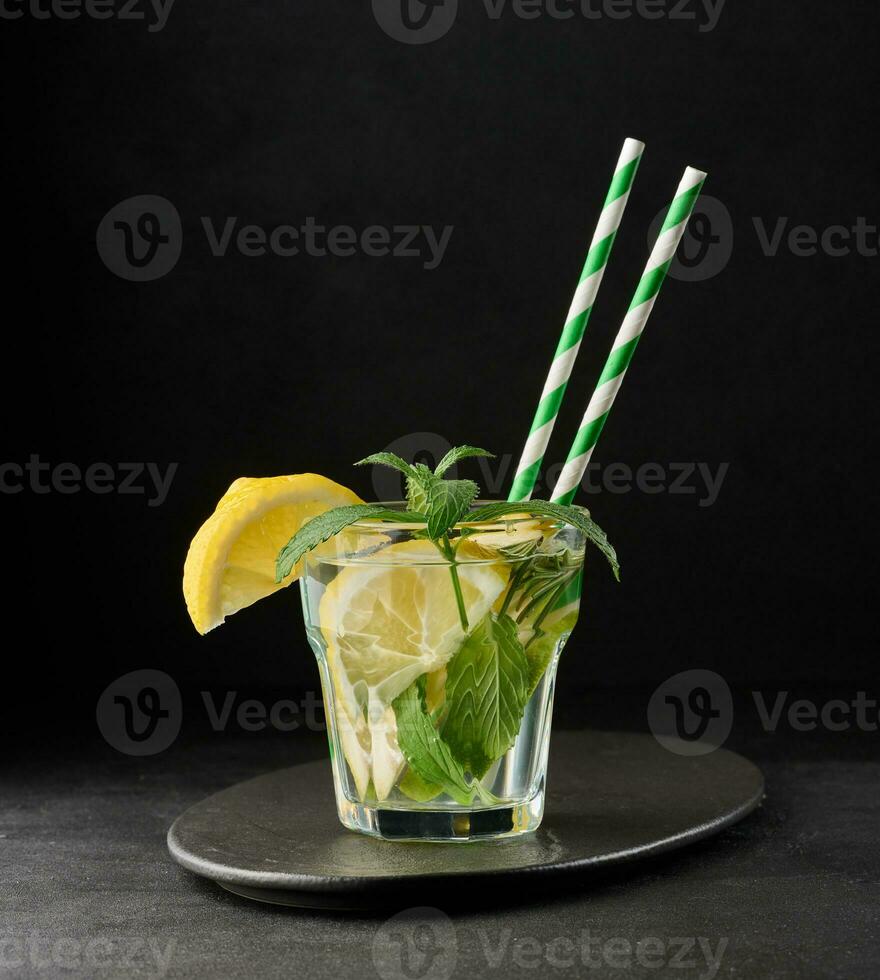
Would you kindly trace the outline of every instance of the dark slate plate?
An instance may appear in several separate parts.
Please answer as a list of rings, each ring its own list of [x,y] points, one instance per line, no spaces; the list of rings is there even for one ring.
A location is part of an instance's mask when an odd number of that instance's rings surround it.
[[[244,896],[268,902],[318,908],[372,908],[393,901],[425,899],[456,885],[470,894],[487,887],[497,889],[514,877],[533,881],[649,857],[698,841],[740,820],[760,804],[765,789],[762,774],[753,764],[726,749],[699,756],[678,755],[660,746],[651,736],[619,733],[560,733],[553,734],[545,819],[537,833],[516,839],[469,843],[399,843],[374,839],[343,829],[336,815],[329,760],[280,770],[230,787],[191,807],[175,821],[168,834],[168,849],[179,864]]]

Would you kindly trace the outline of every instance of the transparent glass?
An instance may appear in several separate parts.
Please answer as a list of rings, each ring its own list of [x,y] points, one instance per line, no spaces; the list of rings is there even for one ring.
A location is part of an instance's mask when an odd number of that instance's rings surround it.
[[[458,525],[437,543],[427,539],[423,525],[390,521],[361,521],[306,556],[301,587],[306,629],[321,675],[338,812],[342,823],[350,829],[391,840],[463,841],[511,836],[536,830],[542,819],[554,688],[558,659],[578,617],[585,546],[583,534],[567,524],[522,517]],[[406,505],[394,502],[387,507],[403,511]]]

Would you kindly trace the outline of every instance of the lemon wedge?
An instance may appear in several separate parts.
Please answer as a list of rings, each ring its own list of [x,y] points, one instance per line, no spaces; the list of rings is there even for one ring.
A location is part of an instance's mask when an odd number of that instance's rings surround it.
[[[275,583],[275,562],[278,552],[308,520],[334,507],[362,503],[358,496],[343,486],[315,473],[267,478],[240,478],[233,483],[218,503],[214,512],[202,526],[191,543],[184,567],[183,589],[188,611],[197,632],[204,634],[220,625],[226,617],[291,584],[301,574],[301,564],[280,584]]]

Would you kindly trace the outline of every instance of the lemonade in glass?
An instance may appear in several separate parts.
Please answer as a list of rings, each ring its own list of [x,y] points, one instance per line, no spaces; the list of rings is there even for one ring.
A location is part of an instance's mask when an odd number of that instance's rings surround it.
[[[315,474],[235,481],[192,541],[184,572],[184,591],[190,616],[200,634],[212,630],[231,614],[299,580],[306,631],[321,674],[337,808],[342,823],[350,829],[391,840],[466,841],[513,836],[536,830],[543,816],[554,686],[559,656],[578,618],[586,545],[597,547],[618,574],[616,553],[585,508],[538,500],[515,502],[479,501],[475,482],[449,478],[447,471],[461,459],[488,454],[468,445],[451,450],[432,470],[384,451],[361,462],[393,466],[406,475],[406,501],[366,504],[351,491]]]
[[[321,671],[338,813],[346,827],[391,839],[463,840],[505,836],[534,830],[542,818],[554,687],[558,657],[578,617],[585,535],[564,523],[523,517],[479,523],[478,508],[475,520],[449,529],[449,555],[425,538],[420,526],[388,519],[359,521],[306,556],[301,588],[306,631]]]

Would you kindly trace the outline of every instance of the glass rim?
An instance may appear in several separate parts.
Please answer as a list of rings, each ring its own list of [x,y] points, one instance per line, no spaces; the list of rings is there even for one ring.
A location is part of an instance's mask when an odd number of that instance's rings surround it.
[[[523,517],[512,515],[499,517],[492,520],[480,520],[458,521],[451,530],[462,528],[475,528],[488,530],[507,528],[511,526],[539,523],[544,526],[554,527],[558,529],[569,528],[577,532],[578,528],[564,520],[530,515],[527,511],[528,502],[524,501]],[[412,530],[420,526],[412,521],[403,521],[397,522],[380,518],[365,518],[350,524],[349,528],[365,531]],[[370,505],[381,506],[389,510],[406,510],[407,501],[373,501]],[[485,506],[508,502],[503,500],[478,498],[473,502],[475,506]]]

